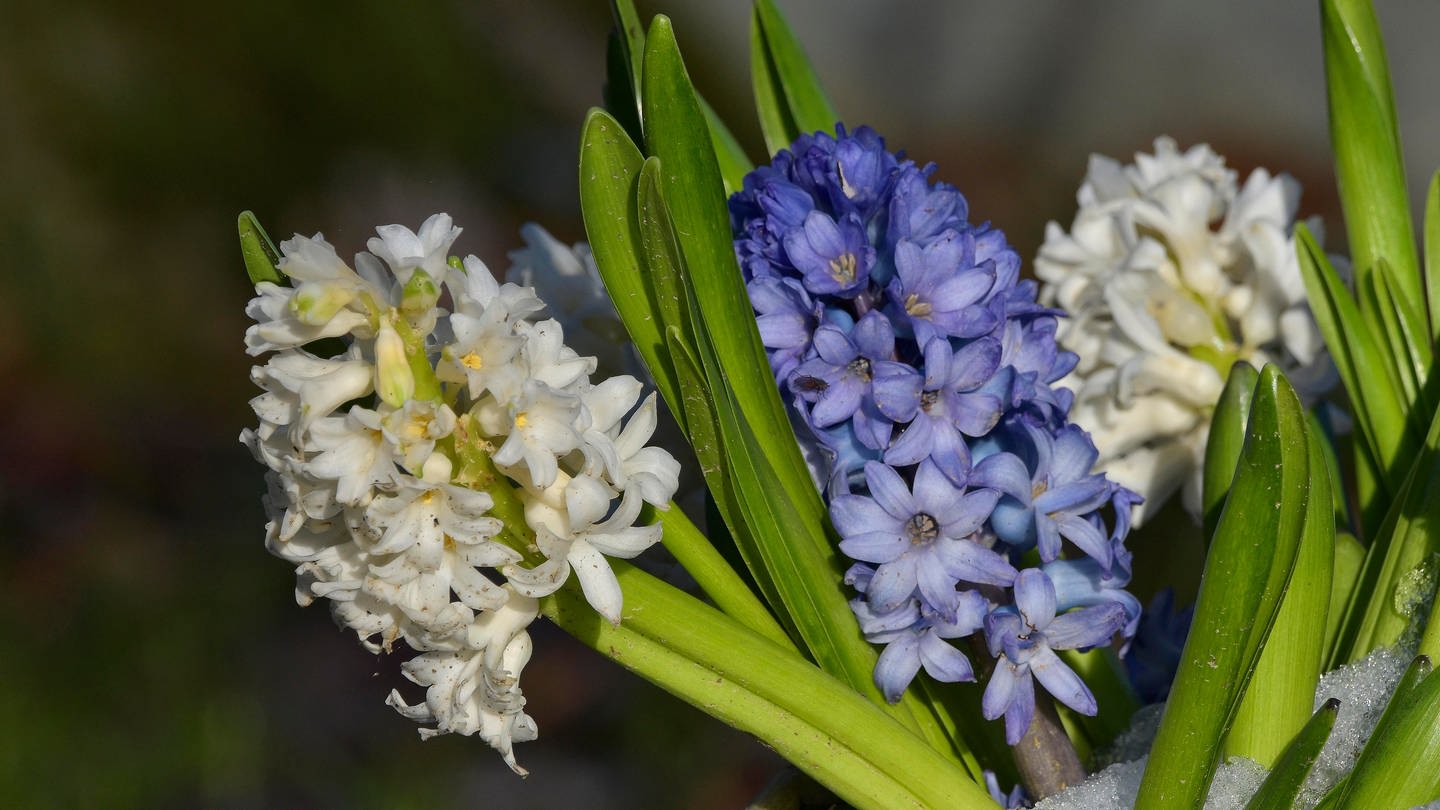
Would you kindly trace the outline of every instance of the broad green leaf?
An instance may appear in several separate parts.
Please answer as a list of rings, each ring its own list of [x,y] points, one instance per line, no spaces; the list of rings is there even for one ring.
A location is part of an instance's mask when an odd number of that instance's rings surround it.
[[[580,170],[580,201],[587,234],[600,274],[620,317],[642,357],[671,413],[684,420],[678,385],[665,345],[657,303],[646,286],[639,227],[635,213],[635,202],[643,158],[620,124],[604,111],[592,110],[586,120],[581,139]]]
[[[612,0],[612,8],[618,31],[612,32],[614,57],[608,61],[609,75],[607,82],[607,109],[624,124],[634,140],[639,141],[643,139],[640,117],[643,113],[640,97],[642,90],[643,64],[645,49],[645,32],[632,0]],[[713,108],[696,94],[707,118],[712,140],[728,195],[740,190],[744,177],[753,167],[740,144]],[[625,93],[619,93],[612,88],[620,77],[624,77]],[[625,115],[618,109],[625,106]]]
[[[1336,162],[1336,172],[1358,287],[1362,288],[1371,272],[1386,272],[1377,266],[1382,258],[1388,263],[1391,284],[1398,296],[1416,302],[1424,300],[1411,220],[1400,141],[1384,48],[1374,11],[1369,0],[1321,0],[1322,30],[1328,92],[1331,136]]]
[[[1440,798],[1440,674],[1432,673],[1429,659],[1422,656],[1415,660],[1396,688],[1386,709],[1356,762],[1335,805],[1340,810],[1368,810],[1385,807],[1408,808]]]
[[[791,636],[801,638],[794,623],[783,609],[784,604],[770,571],[765,565],[744,515],[725,451],[713,402],[705,376],[691,350],[684,342],[677,327],[670,327],[668,331],[669,345],[681,387],[681,394],[689,438],[714,503],[729,529],[736,548],[765,600],[776,612]]]
[[[1329,612],[1335,554],[1335,530],[1330,479],[1319,434],[1307,430],[1310,481],[1299,550],[1278,612],[1225,743],[1225,756],[1244,756],[1268,768],[1273,766],[1284,750],[1284,746],[1309,720],[1325,655],[1326,624],[1322,619]]]
[[[790,118],[802,133],[820,131],[833,132],[839,117],[825,93],[817,76],[797,38],[772,0],[754,0],[754,19],[767,53]]]
[[[758,738],[848,802],[860,808],[994,808],[986,792],[962,770],[853,691],[790,651],[758,636],[713,608],[621,561],[612,562],[626,598],[621,625],[612,626],[595,615],[574,583],[541,602],[544,614],[581,641],[701,709]]]
[[[1411,624],[1423,620],[1414,613],[1422,607],[1427,594],[1418,588],[1427,578],[1426,569],[1435,566],[1432,557],[1440,551],[1440,468],[1440,412],[1436,412],[1420,453],[1394,501],[1385,520],[1368,549],[1364,567],[1350,602],[1340,644],[1344,656],[1338,663],[1357,660],[1377,648],[1395,643]],[[1434,588],[1432,573],[1429,588]]]
[[[656,305],[662,329],[674,328],[686,346],[695,346],[695,325],[684,288],[684,261],[660,187],[660,160],[650,156],[643,164],[637,189],[636,214],[639,225],[641,251],[646,274],[647,286]]]
[[[1371,273],[1368,293],[1378,320],[1377,337],[1384,342],[1395,371],[1395,377],[1401,382],[1401,392],[1405,402],[1410,404],[1410,413],[1416,417],[1425,410],[1424,391],[1432,360],[1429,332],[1423,318],[1410,303],[1395,297],[1385,272]],[[1379,266],[1383,269],[1388,264],[1381,259]]]
[[[739,192],[743,187],[744,177],[755,167],[744,150],[718,114],[704,98],[697,96],[705,116],[727,196]]]
[[[1202,513],[1204,520],[1204,536],[1207,541],[1212,537],[1232,481],[1245,437],[1247,421],[1255,386],[1258,380],[1258,372],[1246,362],[1240,361],[1233,365],[1213,415],[1207,441],[1202,476]]]
[[[1427,192],[1424,219],[1424,233],[1425,283],[1432,340],[1434,344],[1440,345],[1440,170],[1433,175]]]
[[[1210,784],[1226,736],[1277,613],[1300,546],[1310,480],[1309,455],[1303,410],[1292,388],[1272,365],[1262,369],[1251,409],[1248,431],[1235,476],[1207,555],[1194,617],[1178,670],[1137,796],[1136,810],[1201,806]]]
[[[1327,617],[1326,638],[1327,668],[1336,665],[1336,646],[1346,610],[1359,578],[1366,554],[1365,547],[1350,532],[1337,532],[1336,539],[1330,607]]]
[[[1339,700],[1331,698],[1322,705],[1286,747],[1258,790],[1245,806],[1245,810],[1291,810],[1313,765],[1319,756],[1329,738],[1340,704]]]
[[[772,56],[765,41],[759,11],[756,7],[752,12],[750,38],[750,53],[752,84],[757,115],[768,153],[772,156],[789,147],[801,132],[793,118],[784,94]]]
[[[286,283],[278,268],[280,254],[252,212],[245,211],[239,214],[237,224],[243,257],[250,282],[255,285],[266,282],[282,285]]]
[[[739,407],[778,477],[784,492],[803,517],[821,525],[824,511],[797,444],[760,340],[755,316],[736,259],[723,187],[704,117],[684,66],[668,18],[656,17],[647,40],[643,99],[646,106],[647,150],[662,161],[661,189],[679,239],[692,290],[699,305],[701,327],[707,333]]]
[[[1379,483],[1383,494],[1395,492],[1414,455],[1415,437],[1408,425],[1405,406],[1392,375],[1393,371],[1373,332],[1360,313],[1336,272],[1305,227],[1301,225],[1296,228],[1297,252],[1312,311],[1352,402],[1362,440],[1360,447],[1371,455],[1384,478]],[[1367,533],[1374,531],[1375,526],[1366,526]]]
[[[1383,355],[1389,366],[1392,378],[1397,382],[1397,389],[1403,403],[1414,402],[1419,393],[1413,366],[1405,362],[1402,329],[1381,272],[1375,272],[1361,280],[1357,296],[1363,316],[1373,325],[1377,347]],[[1382,258],[1377,266],[1382,268],[1386,265]]]

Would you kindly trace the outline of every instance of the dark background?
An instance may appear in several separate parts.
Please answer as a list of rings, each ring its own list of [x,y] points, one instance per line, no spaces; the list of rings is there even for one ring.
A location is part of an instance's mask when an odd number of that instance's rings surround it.
[[[249,294],[233,231],[236,212],[252,208],[277,238],[320,230],[349,256],[377,226],[448,210],[465,229],[456,251],[477,254],[502,272],[521,223],[536,219],[566,241],[579,241],[575,144],[584,110],[598,103],[609,9],[603,1],[226,3],[5,1],[0,7],[0,461],[0,612],[7,624],[0,664],[0,805],[8,807],[738,807],[766,781],[778,761],[761,747],[651,688],[544,625],[523,684],[543,736],[518,750],[532,777],[518,780],[481,741],[451,736],[427,742],[380,701],[401,680],[396,661],[370,657],[319,610],[294,606],[290,569],[262,551],[261,473],[235,439],[251,417],[242,307]],[[1008,5],[782,2],[847,120],[871,125],[968,194],[973,218],[993,220],[1029,258],[1050,218],[1068,223],[1089,152],[1128,158],[1165,132],[1187,145],[1208,140],[1243,173],[1262,165],[1305,182],[1304,212],[1326,218],[1332,247],[1342,243],[1327,146],[1317,9],[1309,2],[1170,4],[1036,2]],[[762,150],[749,105],[746,4],[667,2],[695,80],[758,158]],[[1440,156],[1440,107],[1433,103],[1440,4],[1382,3],[1416,198]],[[1166,538],[1140,536],[1139,554],[1165,554]]]

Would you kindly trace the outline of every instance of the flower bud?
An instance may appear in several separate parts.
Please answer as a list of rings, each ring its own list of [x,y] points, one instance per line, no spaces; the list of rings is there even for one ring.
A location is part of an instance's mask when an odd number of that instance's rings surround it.
[[[433,278],[425,271],[417,268],[403,287],[401,302],[399,308],[402,314],[410,321],[417,322],[426,317],[434,308],[439,298],[439,289]]]
[[[399,407],[414,394],[415,380],[406,357],[404,342],[396,331],[388,322],[381,326],[375,341],[376,365],[376,374],[375,390],[384,402],[394,407]]]
[[[329,323],[354,297],[354,292],[340,285],[317,282],[306,282],[299,286],[289,304],[290,310],[297,320],[309,325],[318,326]]]

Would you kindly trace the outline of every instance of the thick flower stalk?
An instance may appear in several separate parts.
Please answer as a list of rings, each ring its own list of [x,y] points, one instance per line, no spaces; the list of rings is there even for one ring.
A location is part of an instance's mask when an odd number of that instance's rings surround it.
[[[538,599],[558,590],[573,570],[590,605],[611,622],[619,622],[622,594],[606,557],[633,557],[660,539],[660,528],[634,525],[644,502],[664,509],[675,492],[678,464],[666,451],[647,445],[656,423],[656,402],[632,376],[591,383],[596,361],[567,348],[559,321],[532,319],[545,305],[530,287],[498,283],[478,258],[446,258],[459,232],[447,215],[435,215],[415,233],[400,225],[383,226],[350,267],[320,235],[285,241],[278,268],[290,285],[260,282],[247,311],[255,322],[245,334],[249,354],[271,356],[251,374],[264,392],[251,402],[260,424],[240,437],[267,469],[267,547],[297,566],[297,599],[302,605],[327,597],[335,618],[373,652],[391,651],[400,640],[420,654],[402,667],[408,678],[426,689],[423,702],[410,705],[395,691],[387,701],[403,715],[432,726],[420,734],[478,734],[519,774],[511,746],[538,734],[517,681],[532,652],[526,629],[539,613]]]
[[[1131,564],[1124,543],[1135,494],[1091,470],[1098,456],[1087,434],[1066,421],[1072,395],[1054,384],[1076,365],[1076,355],[1056,348],[1057,312],[1037,304],[1035,283],[1019,280],[1020,261],[999,230],[967,222],[967,202],[955,188],[929,179],[933,171],[889,152],[875,131],[837,127],[837,134],[806,135],[749,176],[730,204],[737,251],[773,371],[795,411],[850,567],[846,580],[860,593],[851,605],[868,640],[884,646],[874,677],[888,699],[897,701],[921,669],[943,683],[976,679],[976,669],[964,650],[993,656],[982,708],[989,719],[1005,718],[1008,740],[1016,744],[1029,727],[1035,710],[1034,681],[1076,711],[1094,715],[1097,703],[1085,684],[1054,651],[1101,646],[1133,635],[1140,605],[1126,590]],[[955,644],[970,636],[985,643]]]
[[[1198,517],[1201,470],[1212,410],[1233,362],[1243,359],[1259,369],[1269,362],[1278,365],[1302,397],[1313,398],[1328,390],[1337,378],[1308,307],[1293,240],[1300,190],[1293,178],[1256,169],[1241,186],[1221,157],[1203,144],[1182,153],[1170,138],[1157,138],[1154,154],[1138,154],[1132,166],[1094,155],[1078,195],[1079,210],[1069,231],[1051,222],[1035,265],[1041,301],[1071,314],[1057,334],[1061,345],[1079,355],[1079,364],[1060,382],[1076,391],[1071,419],[1091,433],[1100,452],[1100,469],[1144,497],[1137,524],[1180,489],[1186,509]]]

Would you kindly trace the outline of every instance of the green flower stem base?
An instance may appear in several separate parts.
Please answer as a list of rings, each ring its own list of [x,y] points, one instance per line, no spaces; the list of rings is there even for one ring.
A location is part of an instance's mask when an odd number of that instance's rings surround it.
[[[845,800],[861,808],[994,808],[987,792],[954,763],[845,684],[826,674],[791,651],[763,638],[712,607],[620,560],[612,563],[626,598],[621,625],[612,626],[591,609],[574,581],[542,602],[542,613],[579,640],[709,714],[755,736]]]

